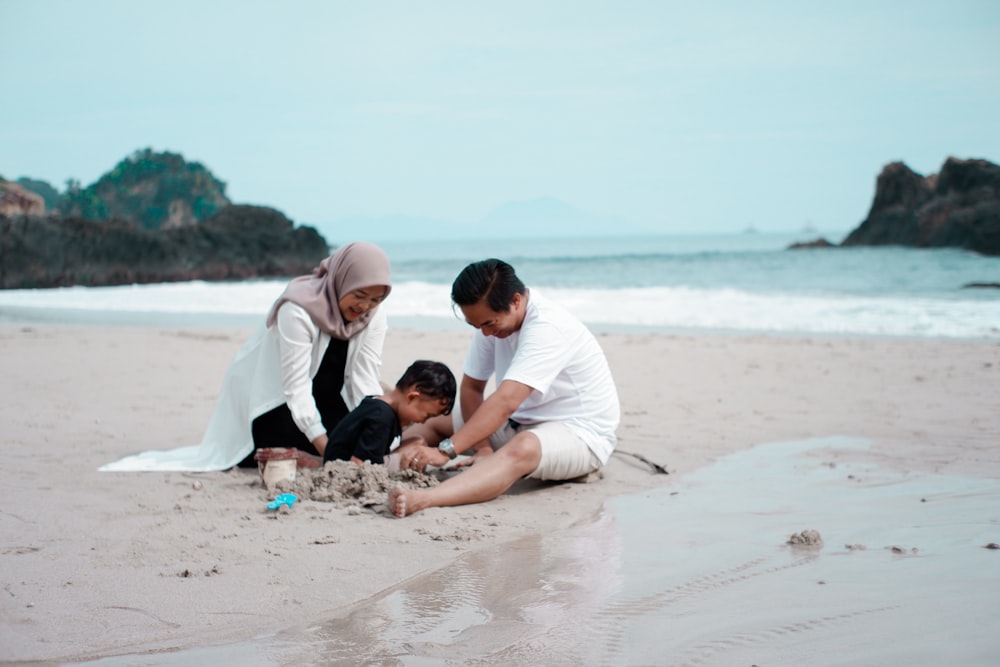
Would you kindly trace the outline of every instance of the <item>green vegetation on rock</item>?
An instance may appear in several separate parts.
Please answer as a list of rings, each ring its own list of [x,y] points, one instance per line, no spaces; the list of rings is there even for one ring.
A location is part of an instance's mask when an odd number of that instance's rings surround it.
[[[198,222],[215,214],[230,203],[225,193],[225,183],[219,180],[202,163],[185,161],[180,154],[154,151],[147,148],[137,151],[119,163],[95,183],[84,188],[75,180],[68,181],[66,191],[59,200],[58,211],[63,215],[95,220],[114,218],[129,220],[146,229],[173,228]]]

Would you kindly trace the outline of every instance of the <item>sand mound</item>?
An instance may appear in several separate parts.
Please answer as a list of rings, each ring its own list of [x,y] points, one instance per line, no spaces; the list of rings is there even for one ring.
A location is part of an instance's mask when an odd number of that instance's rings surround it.
[[[439,481],[436,477],[409,469],[391,472],[384,466],[366,462],[360,466],[347,461],[326,462],[321,469],[299,468],[294,482],[282,481],[275,486],[274,493],[288,492],[295,493],[301,499],[333,503],[338,506],[371,506],[385,503],[389,489],[398,484],[408,488],[424,488],[437,485]]]
[[[819,546],[823,545],[823,541],[819,532],[815,530],[809,529],[810,530],[805,530],[790,536],[786,543],[786,544],[794,546]]]

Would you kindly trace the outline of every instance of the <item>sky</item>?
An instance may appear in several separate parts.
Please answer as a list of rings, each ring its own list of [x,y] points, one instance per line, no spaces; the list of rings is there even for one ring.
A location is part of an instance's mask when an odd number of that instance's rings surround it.
[[[439,221],[464,225],[474,234],[495,231],[497,210],[542,200],[608,223],[608,231],[674,234],[814,229],[846,233],[865,218],[884,165],[900,160],[922,175],[937,172],[947,157],[1000,159],[1000,3],[994,0],[732,1],[434,1],[236,1],[0,0],[0,176],[42,178],[62,190],[68,178],[89,185],[138,148],[176,152],[207,167],[222,180],[233,202],[273,206],[301,225],[364,224],[365,219],[404,219],[432,239]]]

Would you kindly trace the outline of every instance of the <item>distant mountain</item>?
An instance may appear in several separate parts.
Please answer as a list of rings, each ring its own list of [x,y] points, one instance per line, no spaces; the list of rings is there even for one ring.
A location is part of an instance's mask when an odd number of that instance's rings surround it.
[[[557,198],[543,197],[533,200],[507,202],[495,208],[477,221],[467,222],[399,215],[375,217],[358,216],[341,218],[331,223],[314,225],[327,237],[339,241],[360,238],[375,241],[412,241],[430,238],[478,239],[501,238],[537,238],[571,236],[600,236],[643,231],[625,219],[594,215],[583,211]]]
[[[388,216],[355,216],[340,218],[333,222],[312,224],[317,230],[333,243],[340,244],[358,240],[366,240],[376,242],[399,241],[415,241],[430,238],[468,238],[475,235],[467,230],[471,226],[447,220],[400,215]]]

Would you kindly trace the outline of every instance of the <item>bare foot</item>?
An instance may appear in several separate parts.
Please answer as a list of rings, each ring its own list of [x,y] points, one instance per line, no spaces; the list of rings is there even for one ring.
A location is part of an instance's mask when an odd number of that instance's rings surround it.
[[[398,485],[389,490],[389,502],[392,513],[399,518],[404,518],[407,514],[407,498],[406,489]]]

